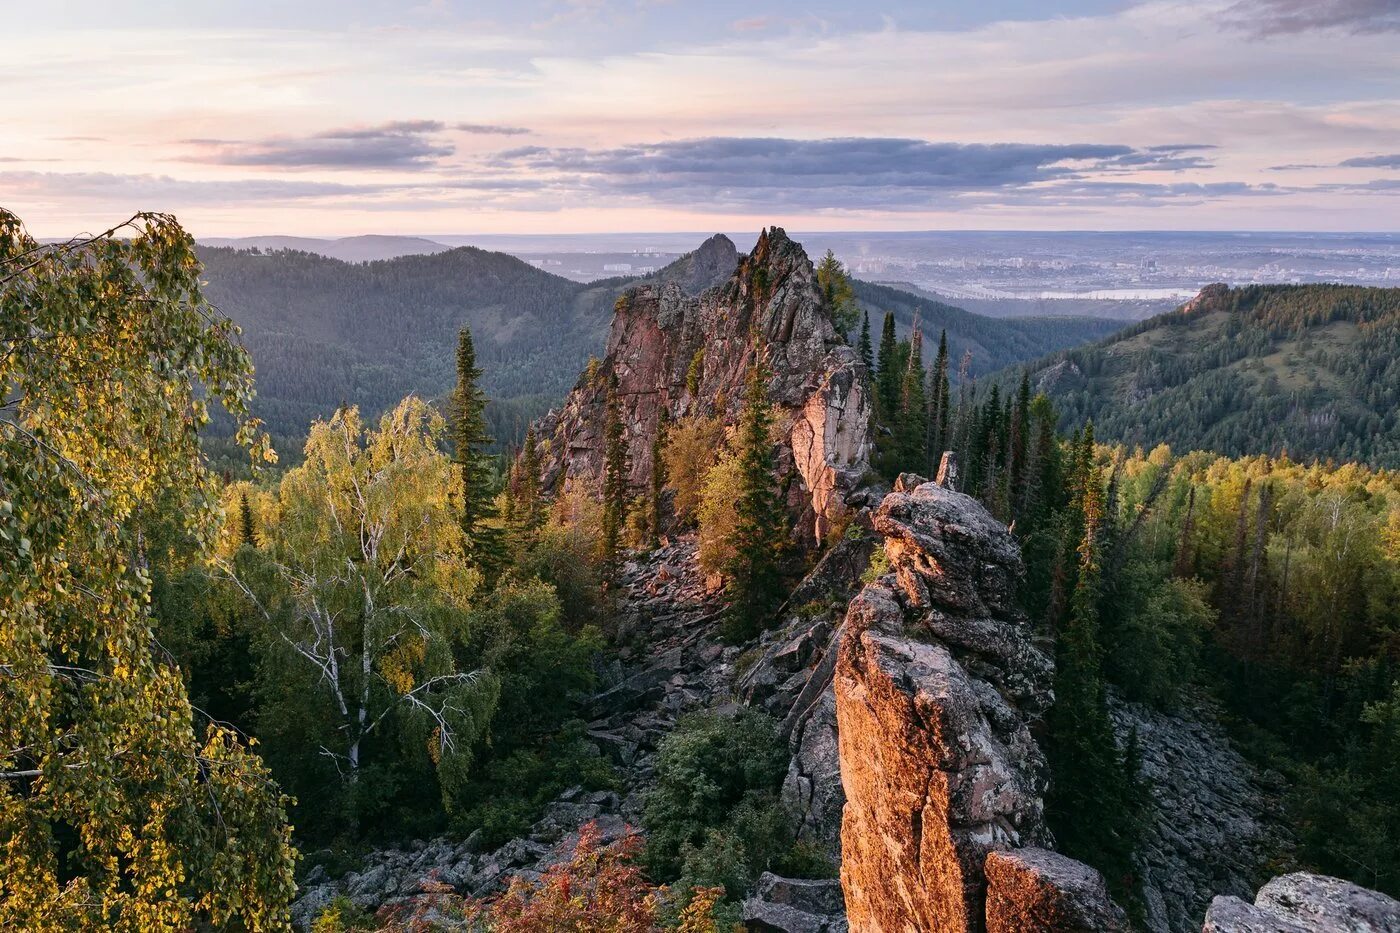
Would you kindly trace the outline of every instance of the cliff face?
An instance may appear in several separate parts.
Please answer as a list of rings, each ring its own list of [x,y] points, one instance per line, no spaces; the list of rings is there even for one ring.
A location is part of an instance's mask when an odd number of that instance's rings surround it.
[[[1051,702],[1052,662],[1012,603],[1014,587],[1022,572],[1020,554],[1008,532],[971,497],[929,483],[887,496],[872,519],[883,538],[892,571],[866,587],[850,604],[836,667],[835,694],[841,775],[846,797],[842,828],[842,878],[851,929],[973,931],[984,927],[987,880],[983,864],[991,851],[1034,845],[1045,840],[1042,818],[1045,762],[1030,729]]]
[[[608,388],[615,377],[630,458],[632,486],[640,493],[652,476],[652,445],[663,409],[672,420],[694,414],[719,415],[732,424],[741,412],[744,379],[760,345],[771,375],[767,395],[776,410],[781,434],[777,462],[801,535],[819,539],[838,510],[844,493],[854,488],[867,468],[870,409],[858,356],[833,330],[807,254],[778,227],[762,232],[755,247],[724,283],[692,297],[676,282],[642,284],[627,291],[618,301],[604,359],[579,381],[562,408],[537,424],[544,485],[558,491],[580,483],[595,488],[602,471]],[[696,254],[699,265],[715,265],[705,248]]]

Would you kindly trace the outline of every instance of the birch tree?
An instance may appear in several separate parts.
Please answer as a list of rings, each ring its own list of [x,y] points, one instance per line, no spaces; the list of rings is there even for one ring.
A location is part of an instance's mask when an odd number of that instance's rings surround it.
[[[453,505],[455,467],[440,450],[444,420],[420,399],[410,396],[382,418],[377,429],[366,429],[356,408],[343,409],[328,421],[313,424],[305,449],[305,463],[285,476],[278,491],[278,518],[261,529],[261,550],[243,549],[224,569],[263,620],[268,645],[304,672],[335,711],[336,728],[318,751],[334,760],[345,782],[359,781],[367,744],[391,727],[420,734],[446,790],[464,775],[474,741],[487,726],[497,698],[497,679],[483,669],[460,669],[453,651],[461,641],[470,601],[481,580],[463,557],[462,530]]]

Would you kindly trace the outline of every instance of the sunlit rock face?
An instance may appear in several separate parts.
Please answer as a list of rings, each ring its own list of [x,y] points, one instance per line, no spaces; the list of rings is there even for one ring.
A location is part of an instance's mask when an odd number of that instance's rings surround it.
[[[835,332],[819,291],[813,266],[801,247],[777,227],[766,230],[723,283],[692,296],[676,281],[642,284],[626,292],[617,304],[604,358],[581,378],[562,408],[537,424],[545,488],[558,491],[577,484],[595,487],[601,475],[609,388],[615,378],[630,460],[630,482],[638,492],[648,488],[654,467],[652,445],[663,410],[672,421],[691,414],[719,415],[733,425],[742,411],[746,373],[760,351],[770,373],[766,394],[777,415],[777,465],[801,539],[819,540],[842,507],[845,494],[857,487],[868,467],[870,407],[858,354]],[[711,256],[700,264],[708,268],[723,264]]]
[[[1045,762],[1030,728],[1051,702],[1052,662],[1013,603],[1014,585],[1023,572],[1019,552],[1006,529],[970,497],[926,482],[913,490],[889,494],[874,514],[874,527],[882,535],[892,571],[867,587],[851,602],[836,667],[835,684],[841,775],[846,798],[842,829],[842,881],[852,931],[975,931],[984,929],[987,855],[993,851],[1035,845],[1047,840],[1042,823]]]

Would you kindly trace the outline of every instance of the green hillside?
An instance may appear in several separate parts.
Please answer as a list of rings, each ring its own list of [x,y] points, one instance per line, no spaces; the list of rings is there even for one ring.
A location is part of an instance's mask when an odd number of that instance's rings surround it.
[[[200,248],[209,298],[240,325],[257,369],[256,409],[284,453],[295,453],[310,422],[349,400],[373,417],[412,391],[434,399],[447,391],[454,377],[452,352],[457,331],[464,323],[473,330],[494,434],[504,442],[521,438],[528,422],[562,400],[591,355],[602,355],[616,297],[638,278],[616,278],[580,285],[505,254],[470,248],[355,264],[301,251]],[[998,320],[884,287],[856,282],[857,297],[876,315],[892,309],[905,329],[918,314],[927,332],[947,328],[955,354],[971,349],[974,375],[1105,335],[1115,324],[1072,318]],[[673,278],[694,291],[725,275],[723,256],[734,248],[725,241],[707,244],[709,266],[684,258],[646,279]]]
[[[1400,290],[1336,285],[1226,287],[1215,284],[1180,309],[1139,323],[1102,342],[1057,353],[1034,366],[1036,385],[1053,398],[1068,428],[1093,419],[1098,437],[1136,445],[1166,443],[1179,450],[1203,448],[1229,455],[1288,452],[1295,459],[1357,460],[1381,467],[1400,468]]]
[[[1076,346],[1105,337],[1121,328],[1124,322],[1084,317],[1042,317],[996,318],[978,314],[897,288],[855,280],[853,285],[857,301],[870,312],[873,330],[878,334],[881,314],[893,311],[901,334],[906,334],[917,317],[924,333],[936,340],[940,331],[947,329],[954,368],[967,350],[971,352],[970,374],[979,375],[1062,348]]]

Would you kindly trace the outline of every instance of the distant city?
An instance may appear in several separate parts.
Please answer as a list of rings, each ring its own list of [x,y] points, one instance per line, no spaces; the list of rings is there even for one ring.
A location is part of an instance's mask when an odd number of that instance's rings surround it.
[[[857,277],[904,287],[982,313],[1004,316],[1070,313],[1135,319],[1170,309],[1213,281],[1231,284],[1333,282],[1394,286],[1400,283],[1400,234],[1153,232],[995,232],[951,231],[895,233],[793,233],[814,258],[830,248]],[[354,261],[472,246],[508,253],[549,272],[577,281],[650,274],[694,247],[708,234],[645,234],[436,236],[428,237],[354,237],[337,240],[282,237],[207,240],[207,245],[303,249]],[[742,251],[750,248],[756,234],[728,233]]]

